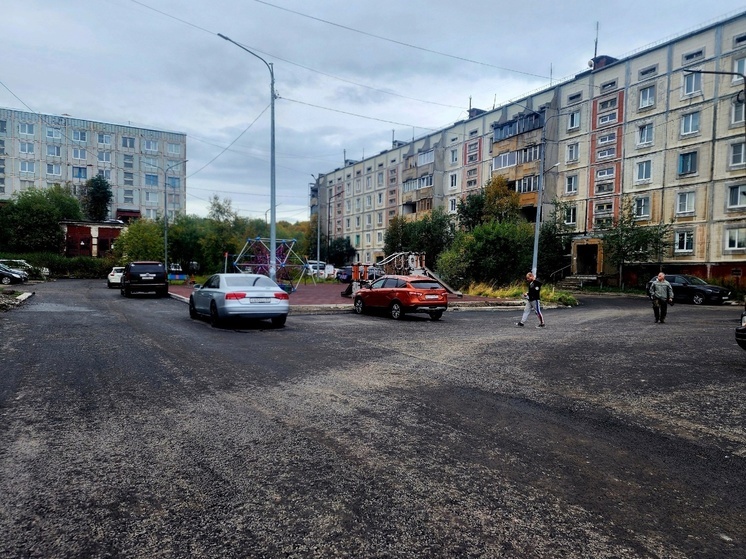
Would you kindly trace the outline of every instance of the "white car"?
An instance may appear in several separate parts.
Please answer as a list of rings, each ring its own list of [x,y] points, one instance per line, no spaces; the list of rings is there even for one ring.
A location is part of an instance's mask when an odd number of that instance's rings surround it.
[[[124,271],[124,267],[114,266],[107,277],[107,287],[111,289],[112,288],[121,288],[121,278]]]

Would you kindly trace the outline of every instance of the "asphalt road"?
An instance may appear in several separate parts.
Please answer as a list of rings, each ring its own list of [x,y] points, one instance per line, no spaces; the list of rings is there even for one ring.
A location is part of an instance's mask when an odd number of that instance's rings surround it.
[[[0,558],[318,557],[381,558],[445,557],[574,558],[743,558],[746,554],[746,353],[736,345],[732,334],[741,310],[734,306],[675,305],[666,325],[656,325],[645,298],[583,297],[580,308],[546,310],[547,329],[515,328],[520,310],[450,311],[438,323],[416,316],[401,321],[349,313],[291,315],[284,329],[248,324],[222,330],[188,318],[187,305],[172,299],[124,298],[98,281],[61,281],[35,286],[36,295],[19,308],[0,315]]]

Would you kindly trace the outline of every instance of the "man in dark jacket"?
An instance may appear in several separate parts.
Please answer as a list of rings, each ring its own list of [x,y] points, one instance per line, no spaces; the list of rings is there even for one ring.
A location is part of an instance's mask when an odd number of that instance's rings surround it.
[[[531,271],[526,275],[526,279],[528,282],[528,291],[522,295],[526,299],[526,303],[521,321],[515,324],[520,327],[523,327],[533,308],[540,322],[537,328],[541,328],[545,327],[545,324],[541,310],[540,297],[540,291],[542,284]]]
[[[673,304],[673,290],[669,282],[665,278],[665,274],[660,271],[655,282],[654,280],[650,286],[649,295],[652,301],[655,318],[655,323],[664,323],[667,315],[667,308],[669,304]]]

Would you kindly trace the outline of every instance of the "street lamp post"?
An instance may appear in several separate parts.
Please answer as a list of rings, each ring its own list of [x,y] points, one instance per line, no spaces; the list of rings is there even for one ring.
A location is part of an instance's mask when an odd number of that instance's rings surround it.
[[[187,160],[182,160],[166,167],[164,171],[164,264],[167,275],[169,270],[168,265],[168,174],[169,170],[175,167],[187,162]]]
[[[229,42],[230,42],[262,61],[267,67],[270,73],[271,99],[271,125],[270,168],[270,216],[271,220],[270,225],[270,258],[269,267],[270,277],[274,282],[276,279],[276,201],[275,166],[275,93],[273,65],[261,57],[247,48],[222,34],[218,33],[218,36]]]

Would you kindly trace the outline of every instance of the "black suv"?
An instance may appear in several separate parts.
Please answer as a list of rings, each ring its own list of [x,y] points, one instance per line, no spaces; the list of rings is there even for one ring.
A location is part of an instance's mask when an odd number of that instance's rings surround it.
[[[162,262],[150,261],[139,261],[126,264],[121,280],[121,286],[120,291],[123,296],[128,297],[134,292],[154,292],[158,296],[163,297],[168,295],[168,280],[165,267]]]

